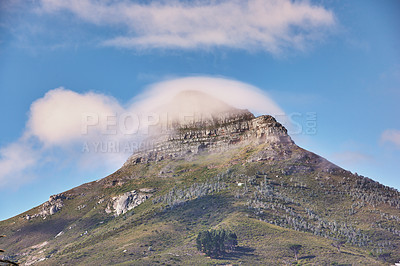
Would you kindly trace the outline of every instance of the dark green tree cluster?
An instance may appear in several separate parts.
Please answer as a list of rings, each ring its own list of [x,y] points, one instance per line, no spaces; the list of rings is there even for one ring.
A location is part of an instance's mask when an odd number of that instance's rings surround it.
[[[217,230],[208,230],[200,232],[197,237],[196,241],[198,250],[206,254],[211,257],[218,257],[224,254],[227,250],[232,251],[238,245],[237,239],[237,235],[230,231],[223,229]]]

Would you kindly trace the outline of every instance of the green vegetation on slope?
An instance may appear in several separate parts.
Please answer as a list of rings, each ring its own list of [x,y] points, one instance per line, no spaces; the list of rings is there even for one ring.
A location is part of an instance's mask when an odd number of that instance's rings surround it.
[[[336,167],[326,167],[326,162],[314,155],[299,148],[293,151],[289,159],[265,161],[249,161],[255,153],[272,148],[266,145],[241,147],[222,153],[196,156],[193,160],[171,159],[145,164],[132,164],[101,180],[89,183],[63,193],[68,197],[60,211],[52,215],[27,220],[25,216],[40,212],[40,206],[16,217],[0,223],[0,233],[8,235],[7,239],[1,239],[0,246],[6,248],[6,258],[20,262],[39,262],[44,265],[58,265],[62,264],[89,265],[119,264],[124,265],[222,265],[226,264],[265,265],[299,264],[346,265],[383,265],[400,261],[399,193],[363,177],[357,176]],[[217,258],[206,257],[196,249],[196,241],[199,231],[223,229],[237,233],[238,249]],[[150,198],[132,210],[117,217],[105,211],[113,198],[126,192],[148,188],[154,189]],[[293,245],[301,245],[296,258],[294,252],[289,248]],[[344,243],[338,248],[334,245],[339,242]]]

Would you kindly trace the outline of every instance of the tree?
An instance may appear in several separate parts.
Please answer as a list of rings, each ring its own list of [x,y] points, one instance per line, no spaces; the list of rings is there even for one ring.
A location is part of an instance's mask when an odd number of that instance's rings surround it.
[[[238,245],[237,236],[235,233],[231,232],[230,231],[227,235],[225,244],[227,248],[231,251]]]
[[[199,233],[196,239],[196,245],[198,250],[212,257],[218,257],[224,254],[228,248],[231,252],[237,245],[237,237],[235,233],[222,229],[219,230],[213,230],[207,231],[209,230],[199,232]]]
[[[211,236],[209,231],[203,231],[199,233],[196,240],[198,250],[208,255],[212,255],[211,254],[212,249]]]
[[[298,253],[301,249],[302,247],[303,246],[298,244],[294,244],[289,246],[290,250],[292,250],[294,252],[296,261],[298,260]]]

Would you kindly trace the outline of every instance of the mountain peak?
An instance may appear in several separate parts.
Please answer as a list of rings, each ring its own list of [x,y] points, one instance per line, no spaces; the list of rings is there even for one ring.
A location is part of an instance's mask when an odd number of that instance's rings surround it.
[[[288,134],[286,128],[269,115],[264,115],[257,117],[247,110],[231,109],[230,111],[213,114],[210,119],[194,121],[191,123],[179,124],[171,131],[166,134],[162,134],[150,137],[146,140],[148,149],[134,153],[126,162],[125,166],[132,164],[154,161],[159,161],[170,158],[190,158],[194,155],[206,152],[207,153],[218,152],[242,145],[252,145],[256,146],[262,144],[283,144],[282,150],[290,149],[294,143]],[[264,159],[265,155],[261,155],[260,160]]]
[[[147,136],[152,148],[133,154],[121,169],[102,179],[88,183],[51,197],[47,202],[22,214],[0,223],[0,233],[8,235],[1,247],[7,247],[7,256],[0,259],[16,261],[28,265],[41,262],[46,265],[77,264],[81,265],[122,264],[220,264],[222,260],[213,260],[196,251],[195,235],[207,228],[228,228],[236,232],[241,245],[238,250],[231,250],[223,260],[227,264],[237,263],[239,259],[246,265],[269,265],[294,260],[289,247],[295,244],[303,246],[303,256],[299,258],[300,262],[322,265],[334,264],[387,265],[400,260],[399,250],[400,242],[400,193],[371,180],[342,169],[319,156],[296,146],[287,133],[286,128],[269,115],[255,116],[247,110],[235,109],[199,92],[183,92],[172,100],[193,111],[210,111],[201,102],[206,101],[219,106],[218,112],[212,112],[208,119],[178,125],[164,134]],[[187,106],[181,101],[191,98],[199,103]],[[280,240],[271,242],[278,234]]]

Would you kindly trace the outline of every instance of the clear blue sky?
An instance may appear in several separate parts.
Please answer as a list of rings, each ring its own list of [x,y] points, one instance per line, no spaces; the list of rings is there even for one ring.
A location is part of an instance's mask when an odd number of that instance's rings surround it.
[[[100,164],[93,167],[81,167],[77,161],[68,155],[79,151],[79,147],[60,142],[50,142],[32,131],[29,124],[32,104],[51,90],[61,87],[84,96],[89,92],[112,99],[121,106],[128,106],[133,98],[143,92],[148,85],[167,79],[191,76],[224,77],[252,85],[264,91],[288,114],[292,114],[296,122],[307,129],[307,112],[317,114],[316,134],[293,134],[294,140],[301,146],[320,155],[341,166],[400,190],[400,1],[280,1],[220,1],[211,3],[203,2],[194,5],[189,1],[177,1],[173,4],[153,1],[115,1],[107,2],[86,0],[47,1],[5,1],[0,4],[0,157],[0,219],[5,219],[38,205],[47,200],[49,196],[112,173],[117,168]]]

